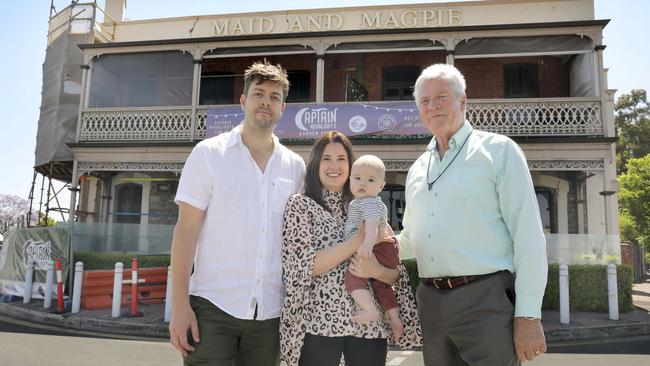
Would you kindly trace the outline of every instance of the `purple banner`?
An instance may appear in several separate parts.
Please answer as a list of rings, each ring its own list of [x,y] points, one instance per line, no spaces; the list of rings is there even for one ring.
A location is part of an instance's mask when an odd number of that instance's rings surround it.
[[[369,135],[405,135],[424,134],[428,133],[420,121],[418,109],[413,101],[376,104],[344,103],[310,104],[288,104],[275,130],[275,134],[280,138],[317,138],[327,131],[334,130],[344,133],[348,136]],[[244,115],[239,106],[209,108],[207,116],[206,125],[206,139],[230,130],[242,122]]]

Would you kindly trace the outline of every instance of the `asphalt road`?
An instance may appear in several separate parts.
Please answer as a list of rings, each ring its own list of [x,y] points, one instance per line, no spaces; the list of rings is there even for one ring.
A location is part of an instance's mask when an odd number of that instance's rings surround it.
[[[120,364],[126,366],[151,366],[182,365],[181,357],[165,340],[121,339],[105,338],[100,335],[55,329],[51,327],[35,327],[31,324],[0,317],[0,364],[28,366],[63,364],[74,366],[90,365],[97,366]],[[623,366],[627,365],[640,366],[650,365],[650,336],[633,338],[555,345],[551,345],[549,353],[535,361],[524,364],[528,366],[574,365],[579,366]],[[387,362],[387,366],[423,366],[421,353],[414,351],[391,351]]]

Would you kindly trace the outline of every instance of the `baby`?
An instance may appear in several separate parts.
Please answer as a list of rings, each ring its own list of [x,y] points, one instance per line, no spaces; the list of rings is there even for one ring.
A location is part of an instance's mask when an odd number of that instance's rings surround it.
[[[384,187],[385,167],[381,159],[372,155],[365,155],[358,158],[352,166],[350,177],[350,188],[355,198],[349,205],[348,216],[345,226],[345,235],[346,239],[359,232],[359,224],[365,224],[365,234],[363,243],[358,249],[357,254],[367,258],[374,254],[378,261],[384,266],[390,268],[396,268],[399,262],[398,255],[398,249],[394,241],[385,241],[375,244],[380,229],[387,225],[387,208],[378,195]],[[379,317],[379,312],[375,306],[370,292],[367,288],[368,279],[354,276],[348,268],[345,275],[345,288],[362,310],[354,316],[353,321],[360,323],[365,323],[377,321]],[[404,328],[398,312],[396,296],[391,286],[380,281],[374,279],[370,284],[378,302],[387,315],[394,339],[398,340],[403,334]]]

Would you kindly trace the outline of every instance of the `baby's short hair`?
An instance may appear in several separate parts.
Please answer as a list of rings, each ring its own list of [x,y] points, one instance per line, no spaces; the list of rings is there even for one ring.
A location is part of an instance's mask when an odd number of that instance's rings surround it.
[[[356,167],[368,167],[376,169],[381,173],[381,179],[384,180],[385,178],[385,172],[386,168],[382,160],[374,155],[363,155],[356,159],[352,167],[353,170]]]

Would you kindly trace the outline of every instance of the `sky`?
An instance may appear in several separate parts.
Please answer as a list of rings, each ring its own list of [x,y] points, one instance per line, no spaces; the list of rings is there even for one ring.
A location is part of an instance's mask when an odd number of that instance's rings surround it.
[[[0,118],[0,160],[4,166],[0,179],[0,194],[11,194],[27,198],[30,190],[33,175],[34,155],[42,86],[42,66],[45,56],[47,29],[50,9],[48,0],[14,1],[3,7],[3,20],[0,24],[0,49],[4,55],[0,59],[1,79],[2,83],[0,105],[4,117]],[[650,52],[645,38],[650,32],[650,3],[645,0],[595,0],[595,19],[612,19],[605,28],[603,44],[607,46],[604,52],[604,65],[609,68],[608,85],[610,89],[617,89],[617,97],[634,89],[650,90],[650,73],[647,68]],[[296,2],[283,0],[267,1],[249,0],[241,1],[194,0],[127,0],[126,19],[142,19],[168,17],[296,9]],[[313,0],[308,2],[301,2],[300,8],[344,7],[355,6],[422,3],[434,3],[443,1],[396,0]],[[70,4],[70,0],[55,0],[54,5],[58,11]],[[69,192],[63,191],[60,196],[62,206],[67,207],[69,200]],[[38,204],[38,194],[34,203]],[[98,2],[103,7],[103,1]]]

